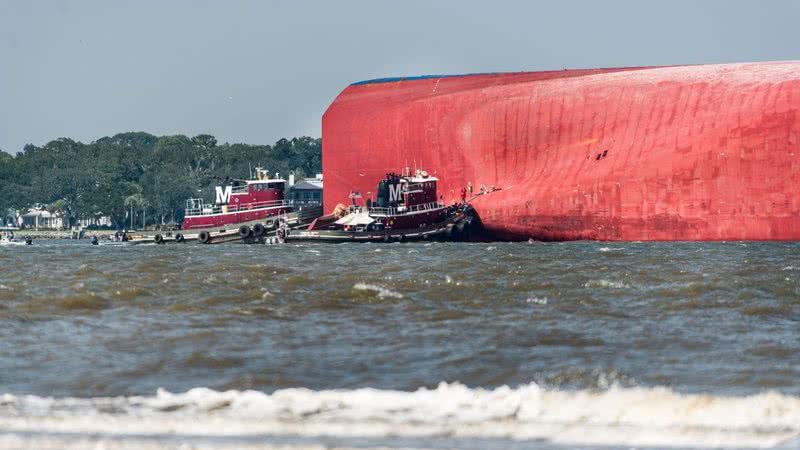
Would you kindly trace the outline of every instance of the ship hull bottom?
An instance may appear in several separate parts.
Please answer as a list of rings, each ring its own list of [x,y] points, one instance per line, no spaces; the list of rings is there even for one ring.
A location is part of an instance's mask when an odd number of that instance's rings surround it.
[[[494,239],[513,241],[535,240],[542,241],[598,240],[605,241],[795,241],[800,235],[800,217],[737,217],[689,218],[667,214],[631,218],[621,217],[609,218],[585,215],[523,215],[502,209],[484,208],[475,206],[487,235]]]

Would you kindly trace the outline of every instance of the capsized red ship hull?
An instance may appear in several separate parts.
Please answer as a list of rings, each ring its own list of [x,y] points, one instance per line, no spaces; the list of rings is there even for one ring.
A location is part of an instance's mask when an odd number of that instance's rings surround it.
[[[441,179],[439,191],[447,202],[458,200],[462,186],[494,186],[501,190],[478,198],[473,204],[486,229],[498,238],[556,240],[800,240],[800,62],[763,63],[441,76],[376,80],[349,85],[328,108],[322,121],[325,208],[347,202],[350,191],[370,192],[385,172],[419,164]]]

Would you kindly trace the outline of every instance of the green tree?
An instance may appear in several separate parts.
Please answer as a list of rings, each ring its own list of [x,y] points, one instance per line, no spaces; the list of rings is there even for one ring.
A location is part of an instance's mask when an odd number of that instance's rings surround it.
[[[135,229],[136,215],[136,209],[144,209],[148,203],[144,196],[140,193],[136,193],[125,198],[124,205],[128,208],[130,208],[130,227]]]
[[[246,178],[252,168],[261,167],[287,176],[291,170],[298,174],[313,175],[321,170],[321,140],[308,137],[281,139],[273,145],[258,145],[219,143],[213,135],[201,134],[191,138],[181,135],[159,137],[143,132],[124,132],[86,144],[66,138],[57,139],[42,146],[28,144],[14,156],[0,152],[0,210],[26,208],[36,204],[51,205],[57,202],[65,217],[65,225],[73,225],[78,218],[92,218],[109,215],[116,227],[126,227],[127,218],[135,218],[138,209],[144,218],[152,211],[160,223],[171,219],[181,221],[186,198],[201,195],[207,200],[213,200],[214,186],[229,178]]]
[[[46,210],[50,213],[54,215],[59,215],[63,217],[67,207],[66,201],[63,199],[58,199],[47,206]]]

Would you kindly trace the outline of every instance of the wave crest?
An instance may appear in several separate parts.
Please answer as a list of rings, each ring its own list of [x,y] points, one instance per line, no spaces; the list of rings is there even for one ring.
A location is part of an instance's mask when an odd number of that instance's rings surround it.
[[[445,436],[457,438],[499,438],[515,440],[542,440],[554,443],[593,445],[678,446],[708,447],[733,446],[761,447],[778,445],[800,437],[800,398],[771,392],[743,397],[729,397],[700,394],[680,394],[666,388],[613,388],[602,391],[576,390],[547,390],[533,383],[515,388],[505,386],[494,389],[471,388],[457,383],[442,383],[434,389],[420,389],[412,392],[371,389],[313,391],[303,388],[282,389],[270,394],[254,391],[217,391],[198,387],[181,394],[159,390],[155,396],[143,396],[87,399],[5,395],[0,398],[0,419],[6,432],[61,432],[163,435],[177,434],[187,436],[277,434],[282,435],[376,437],[405,436]]]
[[[354,285],[353,288],[358,291],[369,291],[373,292],[380,298],[403,298],[403,295],[399,293],[386,288],[381,286],[359,282]]]

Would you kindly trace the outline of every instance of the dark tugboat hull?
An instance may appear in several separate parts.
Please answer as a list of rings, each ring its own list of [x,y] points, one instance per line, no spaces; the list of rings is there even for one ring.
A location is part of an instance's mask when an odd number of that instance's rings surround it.
[[[402,229],[398,228],[384,230],[362,231],[327,230],[292,230],[285,238],[287,242],[328,242],[332,243],[341,242],[371,242],[380,243],[433,240],[446,240],[461,241],[473,239],[478,236],[479,222],[470,207],[454,214],[441,222],[423,227]]]

